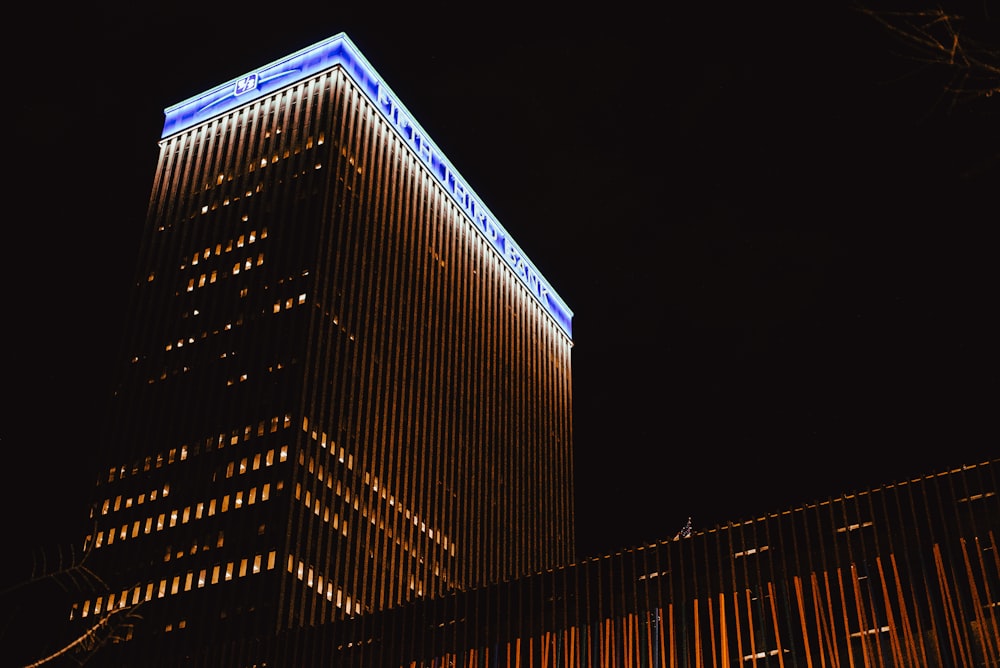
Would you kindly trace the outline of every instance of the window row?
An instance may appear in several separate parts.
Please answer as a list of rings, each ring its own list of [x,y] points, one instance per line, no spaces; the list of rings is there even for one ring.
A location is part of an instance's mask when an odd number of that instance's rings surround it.
[[[442,531],[428,527],[427,523],[386,490],[377,477],[366,471],[363,477],[363,482],[371,487],[376,497],[386,502],[389,507],[393,508],[429,538],[442,546],[445,551],[455,557],[456,551],[455,546]],[[347,453],[345,462],[345,452],[343,447],[338,448],[335,442],[324,432],[309,429],[309,417],[303,417],[302,429],[306,433],[324,449],[328,450],[340,463],[346,463],[348,469],[353,470],[353,456]],[[341,482],[333,477],[329,471],[324,471],[324,467],[312,457],[306,459],[304,451],[299,452],[299,464],[307,467],[307,470],[330,489],[335,489],[336,494],[341,495]],[[350,490],[348,487],[343,494],[347,502],[351,503]],[[358,509],[356,499],[354,509]]]
[[[270,152],[266,155],[259,157],[254,157],[247,161],[245,173],[251,173],[258,169],[266,168],[270,164],[274,164],[283,159],[287,159],[300,154],[302,150],[309,150],[317,146],[323,145],[325,141],[325,133],[321,130],[315,139],[311,136],[306,137],[302,144],[298,144],[293,147],[287,147],[278,152]],[[219,172],[216,177],[214,182],[205,182],[203,190],[208,191],[240,177],[244,173],[234,172],[227,173]],[[246,197],[252,196],[252,192],[247,192]],[[279,128],[274,134],[281,134]],[[321,165],[317,164],[315,168],[319,169]],[[226,198],[223,202],[229,202]]]
[[[134,497],[130,496],[117,495],[113,500],[109,498],[103,501],[101,509],[101,515],[107,515],[111,512],[119,511],[124,508],[130,508],[134,505],[141,505],[148,501],[151,502],[155,501],[159,498],[166,498],[169,494],[169,483],[163,485],[162,490],[154,489],[147,493],[140,493]]]
[[[94,549],[112,545],[116,541],[120,541],[153,533],[201,519],[269,500],[271,492],[271,483],[266,483],[259,488],[255,486],[245,491],[241,491],[181,509],[174,509],[166,513],[162,513],[106,530],[98,531],[93,545]],[[282,489],[284,483],[279,480],[275,485],[276,490]],[[87,535],[85,545],[89,548],[91,536]]]
[[[214,434],[191,444],[184,444],[177,448],[170,449],[166,454],[160,453],[148,456],[141,460],[134,462],[130,467],[124,465],[110,468],[107,482],[123,479],[129,475],[134,475],[177,462],[199,455],[203,446],[204,452],[223,449],[226,445],[233,446],[249,440],[255,436],[262,437],[269,433],[274,433],[291,426],[291,414],[284,414],[232,429],[231,431]],[[121,500],[120,495],[116,500],[116,511]],[[164,495],[168,492],[168,488],[164,487]]]
[[[442,567],[437,558],[426,559],[418,553],[416,542],[409,541],[405,535],[399,535],[377,514],[368,512],[366,504],[360,504],[356,495],[351,506],[350,489],[345,487],[342,495],[339,480],[335,492],[338,496],[343,496],[349,507],[353,507],[364,518],[368,521],[417,563],[423,564],[429,561],[433,561],[433,575],[440,578],[450,584],[448,578],[448,570]],[[295,498],[301,501],[316,516],[322,518],[323,522],[330,525],[347,537],[348,533],[348,523],[346,519],[341,519],[338,513],[332,510],[330,506],[322,503],[318,495],[314,497],[308,489],[303,491],[301,483],[296,483]],[[420,582],[420,592],[422,595],[422,582]]]
[[[111,612],[141,603],[217,584],[275,568],[276,552],[271,550],[266,556],[259,554],[239,560],[216,565],[210,569],[206,568],[196,572],[192,570],[169,579],[165,578],[116,593],[112,593],[74,604],[71,609],[70,619],[81,618]]]
[[[197,278],[193,277],[189,279],[186,290],[188,292],[192,292],[197,288],[201,288],[207,285],[216,283],[219,280],[227,278],[231,275],[235,276],[241,273],[241,271],[247,271],[253,268],[262,266],[264,262],[264,255],[261,251],[256,258],[248,257],[234,264],[230,272],[224,271],[220,274],[219,270],[213,270],[210,272],[200,274]]]
[[[266,227],[262,229],[259,238],[256,230],[252,230],[248,233],[242,234],[235,238],[230,238],[225,244],[218,242],[214,248],[210,246],[195,252],[190,258],[186,258],[179,267],[182,271],[190,266],[194,266],[215,256],[220,256],[232,252],[234,248],[238,249],[254,243],[259,240],[267,238],[268,233]],[[249,217],[245,213],[242,217],[242,222],[247,222]]]
[[[361,612],[361,606],[359,601],[344,593],[340,587],[336,587],[331,580],[316,572],[313,567],[300,560],[296,562],[293,555],[289,555],[287,562],[287,571],[293,574],[301,581],[341,609],[345,610],[350,614],[356,614]]]

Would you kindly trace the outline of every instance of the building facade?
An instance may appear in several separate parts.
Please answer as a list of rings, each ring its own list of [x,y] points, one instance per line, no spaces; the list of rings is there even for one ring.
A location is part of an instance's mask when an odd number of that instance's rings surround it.
[[[212,639],[261,635],[379,611],[568,564],[574,555],[571,400],[571,312],[347,37],[340,34],[167,109],[111,416],[108,423],[87,543],[89,565],[109,587],[73,605],[73,618],[84,627],[123,611],[139,611],[144,621],[126,635],[160,637],[172,652],[182,634],[193,647]]]

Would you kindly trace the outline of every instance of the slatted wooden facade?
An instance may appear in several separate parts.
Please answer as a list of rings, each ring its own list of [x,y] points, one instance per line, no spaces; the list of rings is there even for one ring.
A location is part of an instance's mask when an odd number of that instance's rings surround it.
[[[999,460],[993,460],[709,530],[535,574],[530,577],[272,638],[210,648],[201,665],[242,665],[348,666],[556,668],[711,667],[879,667],[1000,666],[1000,531]]]

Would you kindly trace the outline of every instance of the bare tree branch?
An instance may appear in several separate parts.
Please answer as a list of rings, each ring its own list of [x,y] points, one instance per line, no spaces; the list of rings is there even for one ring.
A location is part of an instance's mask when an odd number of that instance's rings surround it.
[[[941,7],[914,11],[885,11],[861,7],[859,11],[875,20],[909,48],[908,57],[919,63],[941,70],[945,76],[944,89],[951,97],[952,106],[991,96],[1000,92],[1000,45],[987,43],[974,37],[966,17]],[[983,23],[989,23],[984,16]]]
[[[119,608],[104,615],[92,626],[79,636],[58,650],[44,657],[25,665],[24,668],[36,668],[50,662],[59,657],[71,653],[78,653],[77,659],[81,665],[86,662],[94,653],[108,642],[125,640],[135,621],[142,618],[136,613],[137,606],[132,606],[125,608]]]

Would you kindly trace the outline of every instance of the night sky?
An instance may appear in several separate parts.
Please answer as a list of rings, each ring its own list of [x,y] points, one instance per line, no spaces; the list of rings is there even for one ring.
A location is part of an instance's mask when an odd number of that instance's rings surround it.
[[[371,2],[367,11],[297,3],[225,9],[211,2],[162,9],[74,6],[52,16],[41,5],[21,27],[30,45],[8,53],[6,159],[5,323],[3,507],[29,545],[51,542],[85,511],[90,456],[94,451],[155,166],[163,108],[344,30],[575,313],[573,357],[578,557],[594,556],[670,537],[692,516],[694,529],[704,529],[997,456],[997,187],[1000,183],[1000,95],[959,102],[945,91],[955,71],[913,61],[908,46],[870,18],[850,8],[785,12],[757,7],[728,11],[641,10],[622,2],[606,13],[474,10],[398,10]],[[972,13],[966,35],[997,35],[997,26]]]

